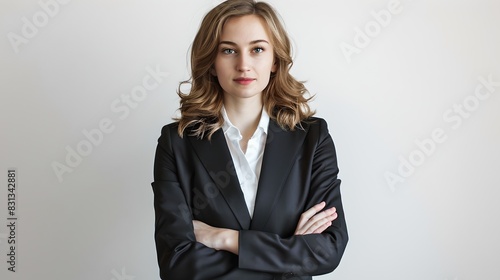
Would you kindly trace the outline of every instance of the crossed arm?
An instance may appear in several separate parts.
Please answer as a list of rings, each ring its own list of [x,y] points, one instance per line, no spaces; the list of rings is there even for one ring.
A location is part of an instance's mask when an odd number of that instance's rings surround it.
[[[338,171],[333,143],[325,128],[321,130],[318,145],[315,149],[310,182],[311,189],[299,204],[307,209],[298,218],[295,211],[294,218],[281,221],[292,222],[296,219],[297,225],[288,224],[287,234],[279,234],[273,231],[245,230],[236,231],[237,225],[227,228],[217,228],[197,220],[191,212],[191,206],[187,202],[192,201],[189,190],[184,190],[182,186],[188,186],[192,182],[187,182],[191,177],[183,175],[176,159],[185,161],[191,154],[176,134],[175,128],[167,127],[162,131],[155,159],[155,179],[153,183],[155,214],[155,236],[161,279],[271,279],[286,272],[301,276],[309,276],[329,273],[337,267],[343,254],[348,239],[340,192],[340,180],[336,178]],[[175,140],[175,150],[173,146],[172,140]]]
[[[232,253],[238,255],[239,239],[238,241],[239,232],[235,230],[230,229],[213,227],[200,221],[194,220],[193,223],[196,241],[201,243],[210,248],[227,251]],[[334,207],[321,211],[325,207],[326,203],[323,201],[304,212],[301,216],[297,225],[294,235],[302,235],[316,233],[321,233],[331,225],[333,220],[337,218],[336,208]]]

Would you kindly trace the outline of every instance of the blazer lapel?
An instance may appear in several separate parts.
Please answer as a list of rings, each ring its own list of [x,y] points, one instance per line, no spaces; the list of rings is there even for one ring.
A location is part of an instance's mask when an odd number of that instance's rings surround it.
[[[250,226],[251,218],[249,214],[243,194],[241,190],[234,166],[222,129],[220,129],[214,133],[210,141],[204,139],[202,140],[195,137],[189,136],[190,141],[200,160],[216,185],[243,229],[248,229]],[[228,178],[226,181],[220,178]]]
[[[276,122],[271,120],[269,124],[268,132],[259,181],[255,207],[253,217],[251,224],[251,229],[262,229],[266,224],[270,216],[269,214],[275,208],[275,201],[283,188],[284,182],[294,162],[298,151],[302,145],[307,131],[300,129],[293,131],[286,131],[280,128]],[[304,124],[304,129],[307,130],[308,126]]]

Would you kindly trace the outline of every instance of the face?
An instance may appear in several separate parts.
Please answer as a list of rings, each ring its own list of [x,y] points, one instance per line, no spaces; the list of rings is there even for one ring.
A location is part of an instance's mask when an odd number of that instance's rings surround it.
[[[271,73],[275,71],[274,56],[273,48],[263,19],[254,15],[230,18],[225,24],[222,31],[218,52],[215,62],[215,68],[213,74],[217,76],[219,83],[224,91],[224,99],[238,99],[261,98],[262,92],[269,82]]]

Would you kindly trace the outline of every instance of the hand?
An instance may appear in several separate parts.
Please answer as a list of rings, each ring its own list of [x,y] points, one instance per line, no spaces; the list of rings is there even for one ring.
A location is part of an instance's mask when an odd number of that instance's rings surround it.
[[[218,250],[218,240],[217,236],[221,230],[218,228],[210,226],[207,224],[200,221],[194,220],[193,223],[194,230],[195,236],[197,241],[203,244],[208,247]]]
[[[228,251],[235,254],[238,254],[238,241],[239,235],[238,231],[222,228],[213,227],[207,224],[197,220],[193,220],[194,233],[196,238],[196,241],[201,243],[210,248],[217,250],[223,250]]]
[[[317,204],[306,211],[302,214],[299,220],[297,227],[295,231],[295,235],[302,235],[316,233],[321,233],[329,227],[332,223],[338,216],[336,212],[336,208],[334,207],[325,210],[319,213],[326,205],[324,201],[318,204]]]

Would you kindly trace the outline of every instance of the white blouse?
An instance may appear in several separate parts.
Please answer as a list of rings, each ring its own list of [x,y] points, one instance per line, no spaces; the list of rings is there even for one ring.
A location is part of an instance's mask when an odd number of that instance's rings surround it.
[[[269,120],[269,116],[263,108],[260,120],[256,130],[248,142],[246,153],[243,153],[240,144],[242,136],[238,128],[231,123],[224,108],[223,107],[222,112],[224,123],[222,127],[225,137],[234,165],[241,189],[244,195],[245,200],[250,216],[253,217],[255,203],[263,156],[267,136]]]

